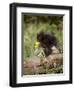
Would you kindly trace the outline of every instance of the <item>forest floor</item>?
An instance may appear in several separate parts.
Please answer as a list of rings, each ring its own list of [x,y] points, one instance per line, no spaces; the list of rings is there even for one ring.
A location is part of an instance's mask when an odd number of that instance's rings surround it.
[[[53,54],[51,55],[47,58],[47,62],[45,61],[41,61],[40,59],[36,57],[31,59],[30,61],[26,62],[24,66],[26,67],[23,67],[23,74],[26,75],[32,75],[45,74],[54,74],[63,73],[63,54],[54,54],[56,55]],[[51,57],[51,58],[50,59],[50,57]],[[35,58],[36,58],[36,59],[35,60]]]

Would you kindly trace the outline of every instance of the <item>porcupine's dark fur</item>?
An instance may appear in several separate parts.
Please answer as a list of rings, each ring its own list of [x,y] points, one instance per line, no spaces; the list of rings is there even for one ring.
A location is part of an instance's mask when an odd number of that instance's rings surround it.
[[[41,46],[44,50],[46,56],[49,56],[47,55],[51,54],[52,50],[51,48],[54,46],[57,46],[57,40],[55,36],[53,35],[55,34],[43,33],[45,32],[41,32],[37,34],[37,39],[40,43],[40,48]]]

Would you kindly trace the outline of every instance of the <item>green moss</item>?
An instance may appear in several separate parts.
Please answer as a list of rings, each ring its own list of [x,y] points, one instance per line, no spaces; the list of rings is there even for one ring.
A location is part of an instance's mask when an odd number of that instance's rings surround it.
[[[63,73],[63,66],[58,66],[60,67],[49,69],[48,71],[49,75],[51,73]]]

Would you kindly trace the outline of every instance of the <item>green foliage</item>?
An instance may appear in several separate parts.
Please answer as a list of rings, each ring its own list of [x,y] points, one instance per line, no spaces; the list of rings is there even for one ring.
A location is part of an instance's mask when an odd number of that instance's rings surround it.
[[[54,33],[54,35],[55,35],[57,39],[58,45],[57,44],[58,47],[63,49],[63,16],[39,16],[27,15],[23,15],[23,56],[24,60],[33,56],[34,55],[34,51],[35,51],[34,45],[37,39],[36,36],[37,38],[37,33],[41,31],[47,32],[50,33]]]
[[[60,67],[53,68],[48,70],[48,74],[53,73],[63,73],[63,66],[58,66]]]

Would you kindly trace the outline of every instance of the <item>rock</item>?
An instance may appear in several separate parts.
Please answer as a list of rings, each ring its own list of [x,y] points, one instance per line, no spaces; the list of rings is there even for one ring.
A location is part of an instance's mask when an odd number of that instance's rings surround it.
[[[28,75],[41,74],[47,73],[49,69],[58,67],[59,66],[63,65],[63,54],[59,53],[57,54],[52,54],[50,55],[46,58],[40,59],[39,57],[35,56],[31,58],[28,60],[24,60],[24,74]]]
[[[25,69],[29,70],[29,72],[36,74],[38,73],[38,68],[36,67],[40,66],[41,61],[40,58],[35,56],[36,57],[33,57],[26,61],[24,61],[24,68],[27,68]]]
[[[63,54],[59,54],[61,53],[57,54],[52,54],[47,57],[47,63],[49,67],[56,67],[62,65],[63,65]]]
[[[39,66],[41,61],[39,57],[31,57],[33,58],[28,59],[30,60],[24,61],[24,67],[30,67],[30,68],[35,66]]]

